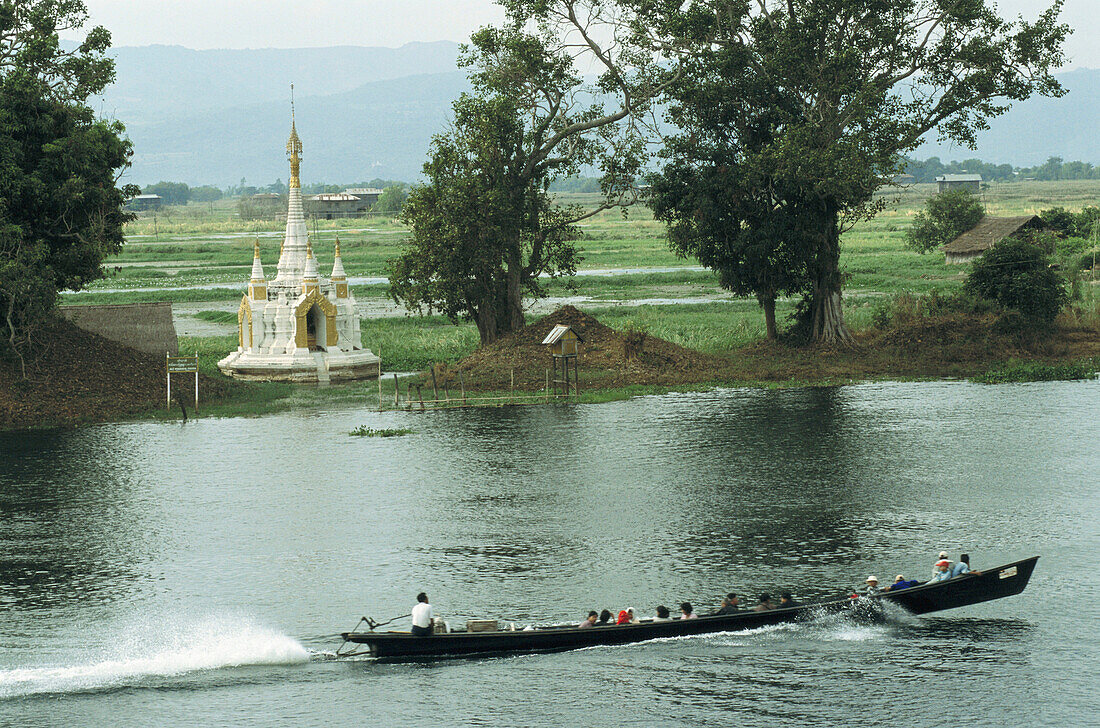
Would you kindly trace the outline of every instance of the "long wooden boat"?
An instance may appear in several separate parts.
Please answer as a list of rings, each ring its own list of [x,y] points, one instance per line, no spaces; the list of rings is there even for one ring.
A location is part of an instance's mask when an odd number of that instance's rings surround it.
[[[359,651],[341,654],[369,655],[384,659],[415,659],[525,652],[558,651],[592,646],[633,643],[652,639],[744,630],[814,618],[819,615],[853,610],[872,611],[881,606],[880,602],[890,602],[918,615],[966,606],[1018,594],[1025,589],[1039,557],[1032,557],[973,574],[966,574],[943,581],[923,584],[898,591],[888,591],[860,599],[846,598],[760,612],[745,611],[724,615],[703,616],[692,620],[648,621],[622,626],[611,625],[581,629],[571,625],[544,627],[519,631],[455,632],[416,637],[407,632],[386,631],[348,632],[341,634],[345,642],[366,646]]]

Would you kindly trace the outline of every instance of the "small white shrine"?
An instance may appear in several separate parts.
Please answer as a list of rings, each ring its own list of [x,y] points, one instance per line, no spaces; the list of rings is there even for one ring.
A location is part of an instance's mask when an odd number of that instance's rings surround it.
[[[225,374],[239,379],[305,382],[325,382],[377,377],[380,372],[380,358],[361,345],[360,324],[355,298],[351,293],[341,258],[338,236],[335,243],[334,261],[330,280],[319,275],[317,261],[308,236],[301,195],[299,173],[302,148],[292,115],[292,127],[286,150],[291,169],[286,229],[275,278],[269,281],[265,277],[257,241],[254,247],[253,265],[247,293],[242,299],[238,312],[239,347],[217,364]]]

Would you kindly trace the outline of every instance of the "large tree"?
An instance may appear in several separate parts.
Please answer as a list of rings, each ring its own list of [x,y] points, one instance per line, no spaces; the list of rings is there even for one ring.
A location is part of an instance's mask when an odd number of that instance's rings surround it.
[[[126,196],[137,189],[118,189],[117,174],[128,164],[131,150],[120,123],[97,120],[86,104],[89,97],[102,91],[113,78],[113,63],[105,54],[111,38],[103,28],[94,27],[74,50],[62,47],[58,33],[83,27],[88,13],[80,0],[0,0],[0,328],[6,348],[18,354],[33,338],[35,327],[55,308],[58,290],[77,290],[103,275],[103,258],[119,250],[123,241],[122,226],[129,217],[121,210]]]
[[[1057,22],[1062,2],[1057,1],[1033,23],[1002,20],[989,0],[619,0],[618,4],[630,10],[637,45],[658,49],[674,48],[688,66],[671,93],[673,107],[709,96],[729,116],[715,115],[710,137],[721,136],[737,158],[738,173],[753,182],[730,185],[729,194],[760,197],[763,188],[782,192],[784,205],[813,221],[792,244],[802,257],[809,277],[807,321],[816,341],[848,340],[841,304],[840,236],[846,228],[882,209],[873,193],[901,170],[903,154],[915,148],[929,132],[938,131],[940,138],[973,147],[976,133],[987,127],[987,120],[1006,111],[1010,103],[1038,94],[1060,95],[1063,91],[1051,72],[1064,62],[1061,48],[1069,29]],[[700,160],[708,159],[710,139],[700,136]],[[683,146],[692,142],[691,129],[676,154],[691,155]]]
[[[473,89],[455,102],[452,129],[434,138],[429,160],[424,168],[426,183],[413,189],[402,213],[412,232],[402,255],[392,264],[392,295],[411,310],[438,310],[453,319],[475,321],[484,344],[523,326],[522,297],[544,295],[544,276],[572,275],[579,258],[572,241],[579,235],[576,223],[610,207],[629,204],[636,199],[635,178],[643,161],[643,138],[636,127],[638,116],[660,90],[655,69],[646,65],[648,56],[623,45],[601,45],[591,34],[601,23],[601,4],[566,1],[534,4],[557,14],[534,16],[528,3],[502,1],[509,13],[507,25],[475,32],[460,62],[469,69]],[[592,209],[555,205],[548,191],[550,183],[593,167],[601,170],[602,201]],[[595,82],[586,81],[582,70],[600,73]],[[578,67],[577,55],[583,55],[593,66]]]

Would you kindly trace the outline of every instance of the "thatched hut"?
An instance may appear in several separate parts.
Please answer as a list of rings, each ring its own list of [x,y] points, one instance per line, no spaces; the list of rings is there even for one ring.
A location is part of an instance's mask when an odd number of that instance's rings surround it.
[[[146,353],[162,356],[167,352],[175,356],[178,352],[178,342],[172,315],[172,306],[170,302],[154,302],[150,303],[59,306],[60,314],[80,328]]]
[[[986,215],[976,226],[943,247],[946,264],[960,264],[969,262],[979,257],[1001,240],[1017,235],[1026,230],[1037,230],[1042,228],[1042,221],[1037,215],[1014,217],[993,217]]]

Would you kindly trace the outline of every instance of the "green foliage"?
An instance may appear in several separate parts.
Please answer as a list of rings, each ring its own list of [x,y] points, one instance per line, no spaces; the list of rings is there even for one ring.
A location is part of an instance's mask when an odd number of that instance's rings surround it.
[[[1100,207],[1092,206],[1086,206],[1078,214],[1061,207],[1057,207],[1041,211],[1039,215],[1044,224],[1045,228],[1061,236],[1095,239],[1100,235]]]
[[[196,202],[212,202],[217,201],[223,198],[224,194],[220,188],[210,185],[204,185],[202,186],[190,188],[190,200]]]
[[[164,204],[175,205],[185,205],[191,198],[191,189],[186,183],[178,182],[159,181],[158,183],[146,186],[142,192],[146,194],[155,194],[160,196],[163,200]]]
[[[574,67],[572,54],[544,29],[529,34],[516,25],[483,29],[475,33],[460,62],[469,68],[473,90],[455,101],[452,131],[434,137],[429,160],[423,168],[427,183],[412,190],[400,217],[412,230],[404,253],[393,262],[390,273],[393,297],[414,312],[438,311],[453,321],[474,321],[484,344],[524,325],[522,296],[545,296],[541,276],[573,275],[579,258],[573,242],[580,234],[574,223],[595,213],[581,209],[554,205],[547,188],[556,178],[573,176],[586,166],[597,165],[609,170],[601,182],[608,197],[598,210],[612,206],[624,186],[630,186],[640,164],[640,139],[620,135],[615,126],[627,113],[605,113],[601,103],[582,103],[578,97],[587,87]]]
[[[415,433],[411,428],[387,428],[377,429],[364,426],[360,426],[349,432],[350,435],[360,437],[391,437],[402,436]]]
[[[132,150],[120,123],[97,121],[85,102],[113,79],[113,62],[104,55],[111,38],[103,28],[93,28],[74,51],[63,50],[57,30],[79,28],[88,16],[83,2],[47,0],[0,1],[0,328],[7,346],[15,351],[33,342],[33,330],[54,307],[58,290],[78,290],[104,275],[102,263],[106,256],[119,251],[123,241],[122,226],[130,217],[122,211],[123,200],[137,192],[136,188],[116,188],[117,171],[127,165]]]
[[[1100,371],[1100,361],[1092,359],[1086,361],[1058,364],[1049,364],[1042,362],[1011,361],[988,370],[971,378],[972,382],[991,384],[1094,379]]]
[[[1025,240],[1010,238],[1000,242],[975,261],[963,289],[973,294],[1019,312],[1028,322],[1050,325],[1068,299],[1063,280],[1058,274],[1049,268],[1047,258],[1039,248]]]
[[[906,242],[909,247],[923,254],[949,243],[978,224],[984,215],[984,209],[979,199],[964,189],[954,189],[938,194],[929,199],[926,210],[919,212],[906,235]]]
[[[944,163],[937,157],[932,157],[922,161],[907,159],[905,163],[905,172],[913,175],[918,183],[930,183],[935,182],[936,178],[948,174],[980,174],[985,182],[991,181],[1004,182],[1014,181],[1017,177],[1015,168],[1009,164],[991,164],[978,159],[969,159]]]
[[[814,218],[813,224],[788,227],[806,231],[794,244],[792,259],[802,260],[813,283],[808,314],[816,341],[848,338],[840,304],[839,235],[845,227],[876,214],[884,204],[872,194],[899,171],[903,154],[915,148],[927,132],[937,128],[942,138],[971,146],[988,119],[1006,111],[1005,100],[1022,100],[1034,94],[1059,95],[1064,92],[1051,73],[1064,61],[1061,49],[1069,27],[1058,24],[1059,2],[1033,23],[1003,21],[987,0],[969,0],[964,7],[930,0],[808,0],[797,3],[657,3],[641,0],[625,3],[635,10],[639,44],[651,48],[654,35],[685,55],[669,72],[680,73],[670,113],[675,122],[685,105],[720,104],[726,113],[713,115],[714,134],[726,134],[725,144],[734,152],[740,189],[771,200],[781,214]],[[694,143],[691,134],[683,135],[680,143]]]
[[[395,215],[399,213],[404,205],[409,195],[408,187],[403,184],[389,186],[385,188],[377,201],[372,208],[373,212]]]

